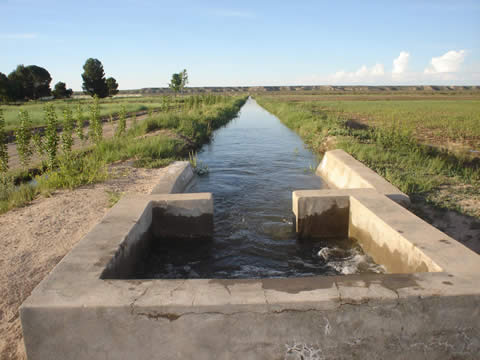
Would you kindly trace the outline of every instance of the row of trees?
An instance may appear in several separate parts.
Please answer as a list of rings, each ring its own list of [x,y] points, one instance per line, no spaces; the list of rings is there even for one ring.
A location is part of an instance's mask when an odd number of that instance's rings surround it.
[[[34,100],[45,97],[53,96],[58,99],[71,97],[73,93],[72,89],[69,89],[64,82],[58,82],[52,92],[50,85],[52,79],[50,74],[45,68],[35,65],[24,66],[19,64],[16,69],[7,76],[0,72],[0,102]],[[100,98],[114,95],[118,93],[118,84],[113,77],[105,78],[103,66],[98,59],[89,58],[83,67],[84,71],[82,75],[84,92],[92,96],[96,95]]]
[[[71,97],[73,93],[72,89],[67,89],[65,82],[58,82],[52,92],[50,88],[50,83],[52,79],[49,72],[44,68],[34,65],[26,66],[22,65],[18,65],[16,69],[7,76],[0,72],[0,101],[4,102],[22,100],[33,100],[53,95],[57,99]],[[112,77],[106,78],[104,69],[102,64],[98,59],[90,58],[84,63],[82,76],[83,82],[82,88],[85,94],[102,98],[114,95],[118,93],[118,82]],[[188,83],[188,75],[185,68],[182,72],[173,74],[169,86],[175,93],[182,92],[185,87]]]

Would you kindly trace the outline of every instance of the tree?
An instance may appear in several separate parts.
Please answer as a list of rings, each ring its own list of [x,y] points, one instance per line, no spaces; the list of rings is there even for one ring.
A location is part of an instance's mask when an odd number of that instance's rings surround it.
[[[118,84],[114,78],[112,77],[110,77],[106,79],[106,82],[108,90],[108,96],[112,96],[116,95],[119,91],[118,90]]]
[[[95,95],[101,99],[109,95],[108,90],[107,83],[105,79],[105,75],[102,63],[98,59],[88,58],[83,67],[84,71],[82,75],[83,83],[83,89],[84,93],[91,95],[93,97]]]
[[[188,77],[187,70],[185,69],[181,72],[172,74],[172,78],[170,83],[169,86],[175,93],[176,95],[179,91],[183,93],[183,90],[188,83]]]
[[[63,82],[57,82],[59,83],[55,84],[54,91],[53,89],[52,94],[55,98],[56,99],[69,98],[71,97],[73,93],[72,89],[68,89],[66,88],[66,84]]]
[[[11,100],[12,96],[11,95],[11,90],[9,81],[6,75],[0,72],[0,102],[5,102],[5,103]]]
[[[10,88],[11,94],[14,100],[25,100],[29,94],[33,93],[31,87],[33,83],[29,72],[24,65],[18,65],[16,69],[9,74],[8,77]]]
[[[181,73],[181,80],[182,78],[181,85],[181,92],[185,88],[188,83],[188,76],[187,71],[185,68]]]
[[[16,69],[9,74],[8,78],[10,87],[11,95],[15,100],[32,99],[37,99],[41,97],[49,96],[51,93],[50,85],[51,77],[48,71],[40,66],[32,65],[26,67],[23,65],[18,65]]]
[[[41,67],[35,65],[31,65],[25,68],[29,71],[32,83],[32,93],[31,99],[37,99],[43,97],[50,96],[51,94],[50,83],[52,79],[48,71]]]

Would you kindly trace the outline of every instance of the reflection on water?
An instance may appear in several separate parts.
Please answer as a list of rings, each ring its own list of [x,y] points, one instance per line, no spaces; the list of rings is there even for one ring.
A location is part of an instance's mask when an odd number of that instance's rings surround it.
[[[346,239],[314,241],[297,241],[295,231],[291,195],[293,190],[318,189],[324,186],[320,178],[314,175],[309,169],[316,168],[317,160],[313,154],[305,148],[300,138],[286,127],[275,117],[256,104],[255,100],[249,99],[236,119],[215,133],[214,140],[198,154],[198,160],[208,165],[209,174],[196,179],[189,192],[212,192],[214,197],[215,220],[215,231],[213,239],[193,242],[161,239],[154,250],[144,262],[144,268],[136,275],[146,278],[239,278],[307,276],[322,274],[336,274],[379,270],[353,241]],[[333,250],[326,256],[326,250],[319,254],[325,246]]]

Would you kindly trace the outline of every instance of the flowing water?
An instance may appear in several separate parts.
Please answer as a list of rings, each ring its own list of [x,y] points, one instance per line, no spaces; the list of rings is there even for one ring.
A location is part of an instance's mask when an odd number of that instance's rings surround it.
[[[325,188],[320,178],[313,174],[318,162],[316,157],[304,147],[302,140],[275,117],[259,106],[253,99],[249,99],[242,108],[239,116],[223,128],[217,131],[211,143],[204,146],[198,157],[198,162],[208,166],[208,174],[198,177],[189,192],[212,192],[214,199],[214,222],[215,230],[213,238],[205,241],[177,241],[165,239],[157,242],[153,250],[144,261],[144,267],[136,276],[142,278],[247,278],[328,275],[362,272],[378,272],[382,269],[372,261],[352,239],[306,240],[299,241],[296,237],[292,209],[292,190]]]

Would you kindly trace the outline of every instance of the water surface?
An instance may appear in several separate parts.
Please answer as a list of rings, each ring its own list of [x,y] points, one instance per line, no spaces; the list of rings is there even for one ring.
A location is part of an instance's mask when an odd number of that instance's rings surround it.
[[[292,212],[292,190],[317,189],[325,187],[320,178],[313,174],[319,160],[304,145],[301,139],[274,116],[259,106],[253,99],[249,99],[242,108],[239,116],[223,128],[217,131],[211,143],[204,146],[198,157],[198,161],[208,166],[208,174],[197,178],[188,192],[213,192],[215,233],[212,239],[200,242],[161,240],[145,262],[146,267],[138,277],[183,278],[245,278],[323,275],[369,271],[376,271],[377,268],[355,243],[348,239],[314,240],[297,241],[294,225],[294,216]]]

